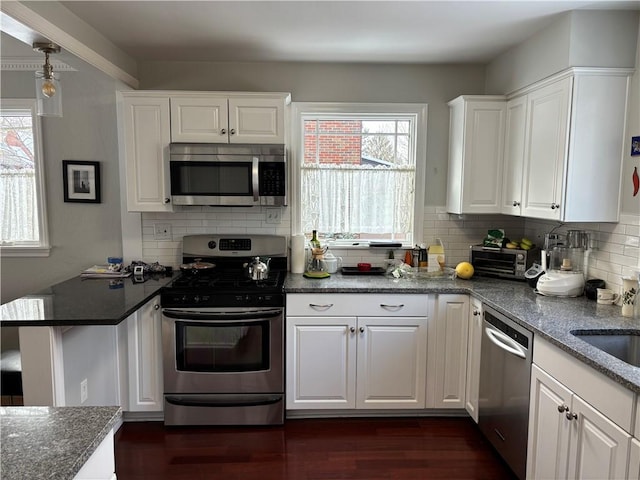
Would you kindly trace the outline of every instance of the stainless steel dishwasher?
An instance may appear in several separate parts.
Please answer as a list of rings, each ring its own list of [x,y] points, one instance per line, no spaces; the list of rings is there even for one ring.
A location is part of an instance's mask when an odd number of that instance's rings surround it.
[[[492,308],[484,306],[484,314],[480,369],[479,404],[479,428],[518,477],[523,480],[526,475],[526,459],[530,381],[532,357],[532,333]]]

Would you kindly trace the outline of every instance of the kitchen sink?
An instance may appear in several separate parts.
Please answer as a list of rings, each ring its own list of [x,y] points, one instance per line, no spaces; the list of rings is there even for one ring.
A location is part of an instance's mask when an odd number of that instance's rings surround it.
[[[640,330],[577,330],[571,332],[574,336],[607,353],[629,364],[637,367],[640,366]]]

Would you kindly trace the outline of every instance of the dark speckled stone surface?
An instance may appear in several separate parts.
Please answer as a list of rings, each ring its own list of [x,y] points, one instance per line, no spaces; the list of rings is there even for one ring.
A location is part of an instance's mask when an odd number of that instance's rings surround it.
[[[6,480],[20,480],[51,479],[60,480],[73,479],[101,442],[112,429],[121,416],[121,407],[0,407],[1,479]]]
[[[640,368],[628,364],[602,351],[571,334],[571,331],[584,329],[629,330],[640,330],[640,321],[621,316],[621,307],[614,305],[599,305],[583,296],[575,298],[548,297],[539,295],[524,282],[475,277],[471,280],[394,279],[386,276],[346,276],[335,274],[326,279],[308,279],[300,275],[288,274],[284,289],[290,293],[467,293],[505,314],[530,330],[602,373],[635,392],[640,394]]]
[[[165,285],[171,281],[172,277],[158,275],[145,277],[146,281],[142,283],[135,283],[132,277],[117,280],[105,279],[84,279],[76,277],[52,286],[37,293],[20,298],[2,305],[0,312],[0,326],[35,326],[116,325],[138,309],[159,291]],[[23,311],[19,304],[34,298],[43,298],[45,307],[37,314],[29,318],[16,317],[15,312]]]

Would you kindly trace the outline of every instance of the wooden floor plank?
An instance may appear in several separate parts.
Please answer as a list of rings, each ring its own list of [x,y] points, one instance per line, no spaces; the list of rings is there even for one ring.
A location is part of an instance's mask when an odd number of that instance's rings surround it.
[[[297,419],[287,420],[284,426],[264,427],[167,427],[157,422],[125,423],[116,435],[116,472],[118,480],[237,480],[321,480],[344,479],[381,480],[434,479],[487,479],[495,480],[515,478],[479,431],[473,421],[467,418],[381,418]]]

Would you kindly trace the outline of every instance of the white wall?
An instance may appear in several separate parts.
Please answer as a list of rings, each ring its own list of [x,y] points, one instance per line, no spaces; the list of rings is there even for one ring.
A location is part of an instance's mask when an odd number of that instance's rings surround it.
[[[43,288],[76,275],[83,269],[95,263],[104,263],[107,256],[121,254],[122,248],[119,205],[120,201],[115,95],[117,85],[115,81],[93,72],[62,72],[61,77],[63,100],[63,118],[43,118],[42,123],[44,163],[46,187],[46,205],[48,217],[50,242],[52,247],[50,257],[38,258],[34,257],[2,258],[0,288],[2,303]],[[100,162],[102,202],[97,204],[67,203],[63,202],[62,160],[88,160]],[[2,98],[33,98],[35,91],[33,72],[21,72],[3,71],[1,81]]]

